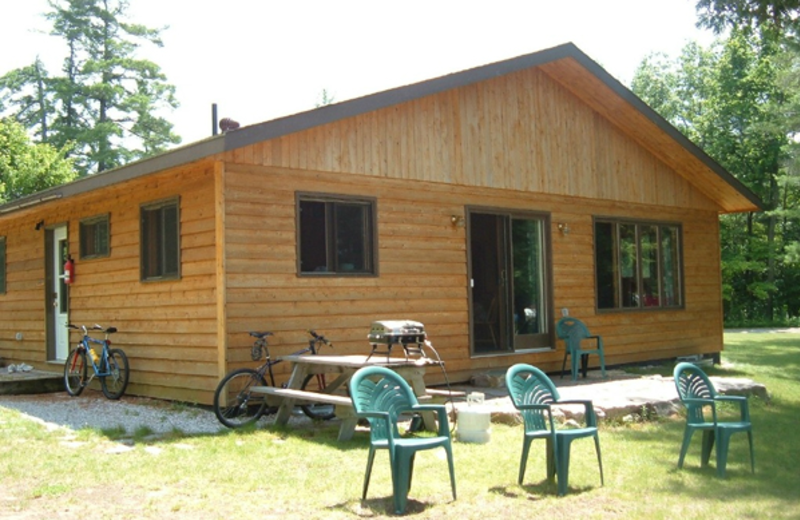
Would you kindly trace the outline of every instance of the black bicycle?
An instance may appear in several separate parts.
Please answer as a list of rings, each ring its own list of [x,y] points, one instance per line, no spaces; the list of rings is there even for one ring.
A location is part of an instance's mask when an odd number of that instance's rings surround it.
[[[273,333],[250,331],[249,335],[255,338],[250,357],[256,362],[264,358],[264,363],[256,369],[248,368],[237,369],[227,374],[220,382],[215,391],[213,405],[214,411],[220,423],[230,428],[238,428],[255,422],[266,414],[276,413],[277,407],[269,407],[265,394],[251,391],[254,386],[275,386],[272,367],[283,360],[279,358],[272,359],[268,347],[267,339]],[[305,415],[314,420],[328,420],[334,417],[334,405],[322,403],[307,403],[300,406]],[[324,336],[318,334],[313,330],[309,330],[309,346],[295,353],[295,355],[307,354],[316,355],[322,345],[333,346]],[[325,387],[325,379],[323,374],[307,375],[302,384],[302,390],[322,393]]]

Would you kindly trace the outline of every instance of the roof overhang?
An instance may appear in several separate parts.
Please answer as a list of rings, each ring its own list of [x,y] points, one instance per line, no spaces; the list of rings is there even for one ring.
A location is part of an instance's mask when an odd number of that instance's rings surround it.
[[[569,43],[553,48],[386,91],[241,128],[188,145],[109,171],[93,175],[10,202],[0,207],[0,217],[5,214],[57,199],[69,197],[204,159],[224,152],[424,97],[530,68],[537,67],[674,170],[719,206],[721,213],[756,211],[763,207],[758,197],[628,89],[573,44]]]

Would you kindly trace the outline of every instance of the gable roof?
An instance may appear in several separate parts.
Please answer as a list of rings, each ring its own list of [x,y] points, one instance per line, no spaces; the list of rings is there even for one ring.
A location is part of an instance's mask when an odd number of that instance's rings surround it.
[[[245,127],[203,140],[112,170],[96,174],[16,200],[0,206],[0,215],[56,199],[69,197],[205,158],[224,152],[445,91],[526,69],[536,67],[615,125],[625,134],[677,172],[711,200],[719,204],[722,213],[757,211],[763,207],[757,196],[668,122],[573,44],[568,43],[556,47],[335,104]]]

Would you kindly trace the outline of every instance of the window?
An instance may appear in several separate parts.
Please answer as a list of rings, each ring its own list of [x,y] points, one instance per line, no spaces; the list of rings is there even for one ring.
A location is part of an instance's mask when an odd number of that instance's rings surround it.
[[[679,226],[667,224],[595,220],[595,258],[597,303],[598,309],[637,309],[677,307],[682,306],[681,241],[681,231]]]
[[[375,274],[375,243],[375,202],[371,199],[363,199],[306,194],[298,196],[298,254],[300,274],[323,274],[354,275]]]
[[[141,207],[141,280],[158,280],[179,278],[180,257],[179,204],[178,198],[146,205]]]
[[[0,294],[6,294],[6,241],[5,237],[0,237]]]
[[[102,215],[86,219],[81,221],[79,226],[80,238],[80,258],[85,259],[104,257],[109,255],[109,215]]]

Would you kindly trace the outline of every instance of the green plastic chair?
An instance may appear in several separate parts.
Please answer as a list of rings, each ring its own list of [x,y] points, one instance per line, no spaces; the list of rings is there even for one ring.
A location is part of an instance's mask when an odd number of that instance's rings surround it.
[[[384,367],[365,367],[358,370],[349,381],[350,394],[357,417],[368,419],[370,427],[370,446],[363,488],[362,500],[366,499],[375,454],[378,449],[387,449],[389,454],[393,487],[395,514],[404,514],[407,502],[407,496],[411,486],[411,480],[416,452],[441,447],[445,449],[447,456],[453,499],[457,499],[451,438],[449,429],[447,411],[445,405],[431,404],[420,405],[411,388],[405,380],[395,372]],[[404,413],[415,414],[427,411],[437,412],[438,417],[438,431],[436,436],[415,438],[400,437],[397,424],[399,416]]]
[[[587,377],[588,354],[598,354],[602,375],[605,379],[606,375],[602,337],[598,335],[592,335],[584,323],[577,319],[572,317],[563,317],[557,322],[556,329],[556,333],[558,338],[564,341],[565,345],[565,351],[562,366],[562,372],[561,377],[563,378],[567,357],[571,357],[571,372],[573,381],[577,380],[578,370],[578,363],[581,359],[583,378]],[[581,347],[584,340],[593,340],[595,344],[595,348],[589,349]]]
[[[524,423],[524,435],[518,482],[522,485],[531,444],[534,439],[546,439],[547,477],[551,482],[557,474],[558,495],[563,497],[567,493],[569,471],[571,442],[578,438],[593,437],[600,471],[601,485],[604,484],[603,471],[596,417],[591,400],[561,400],[556,387],[547,375],[537,368],[526,364],[516,364],[506,371],[506,385],[513,404],[521,413]],[[573,429],[556,429],[552,413],[552,405],[581,404],[585,407],[585,427]]]
[[[716,439],[716,460],[718,476],[724,478],[726,474],[727,456],[731,434],[739,432],[747,432],[750,452],[751,471],[755,473],[752,429],[747,398],[742,396],[731,396],[718,394],[713,385],[703,370],[691,363],[681,362],[674,368],[674,380],[681,401],[687,409],[687,420],[678,465],[681,469],[693,434],[697,430],[703,431],[701,458],[701,467],[707,467]],[[738,421],[723,421],[718,418],[717,405],[721,402],[739,403],[740,416]],[[705,408],[710,408],[712,417],[706,418]]]

